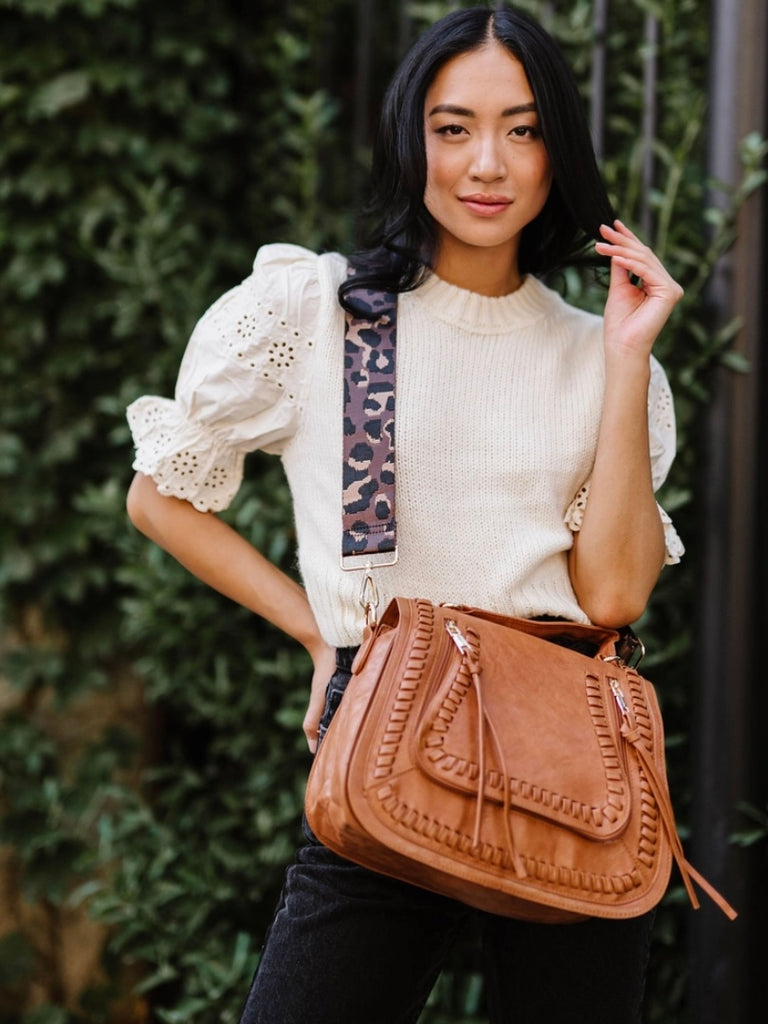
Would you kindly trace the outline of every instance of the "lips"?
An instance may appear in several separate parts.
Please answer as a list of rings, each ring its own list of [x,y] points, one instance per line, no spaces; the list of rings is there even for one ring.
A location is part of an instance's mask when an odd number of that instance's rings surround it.
[[[512,201],[509,197],[495,194],[490,194],[478,193],[460,196],[459,198],[465,208],[477,215],[489,217],[502,213],[511,205]]]

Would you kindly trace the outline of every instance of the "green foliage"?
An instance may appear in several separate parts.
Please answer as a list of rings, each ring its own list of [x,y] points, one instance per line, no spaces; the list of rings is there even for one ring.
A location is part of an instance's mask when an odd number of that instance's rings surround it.
[[[56,915],[87,900],[114,934],[104,971],[116,975],[134,961],[159,1019],[186,1013],[197,998],[212,999],[232,1016],[253,966],[254,937],[262,931],[276,896],[282,866],[295,844],[307,758],[300,731],[308,661],[266,627],[196,584],[127,527],[123,504],[132,461],[124,406],[141,392],[170,393],[181,353],[195,320],[214,297],[244,276],[258,244],[279,236],[325,246],[346,230],[341,214],[321,225],[319,155],[328,144],[334,106],[316,87],[305,44],[285,26],[278,4],[227,17],[203,2],[176,5],[125,3],[22,3],[5,12],[1,42],[3,143],[0,152],[0,249],[3,258],[0,432],[0,598],[4,628],[1,674],[11,688],[0,740],[3,820],[0,839],[11,851],[25,898]],[[229,515],[274,559],[291,569],[293,541],[285,484],[275,460],[254,457],[249,481]],[[140,673],[145,682],[150,727],[116,719],[85,740],[77,735],[77,718],[89,697]],[[2,1020],[24,1021],[26,986],[36,980],[59,1000],[46,950],[8,939]],[[92,1014],[101,997],[90,992],[80,1002]]]
[[[743,847],[750,847],[759,843],[768,843],[768,803],[764,811],[748,803],[740,803],[739,808],[740,812],[750,823],[750,827],[745,827],[736,832],[731,838],[734,843]]]
[[[245,275],[257,246],[277,238],[319,248],[348,246],[360,153],[351,150],[346,126],[353,120],[355,6],[349,1],[157,4],[144,0],[0,0],[4,31],[0,35],[0,253],[5,271],[0,284],[0,679],[4,680],[0,742],[0,834],[22,898],[41,908],[52,926],[81,906],[110,928],[101,976],[73,1007],[63,998],[54,952],[21,927],[0,938],[0,1023],[5,1024],[88,1024],[140,1018],[119,1015],[129,980],[156,1022],[234,1023],[297,831],[308,758],[300,729],[310,672],[307,657],[267,626],[206,589],[126,525],[123,505],[132,459],[124,407],[141,393],[170,394],[188,332],[211,300]],[[734,240],[734,211],[764,180],[765,143],[751,136],[743,142],[744,179],[735,191],[706,181],[702,158],[708,38],[700,3],[659,0],[652,7],[662,21],[654,190],[647,196],[642,180],[642,36],[648,2],[611,5],[605,175],[623,218],[645,227],[686,289],[686,299],[658,347],[676,393],[681,452],[663,496],[690,551],[682,565],[665,573],[641,628],[664,701],[676,804],[686,808],[687,660],[691,651],[697,532],[691,497],[696,479],[696,426],[707,395],[706,371],[728,354],[736,324],[713,329],[703,290],[714,261]],[[254,454],[241,492],[226,517],[275,562],[294,572],[293,526],[285,483],[276,460]],[[650,996],[652,1021],[679,1021],[685,994],[681,900],[674,891],[658,914]],[[464,1024],[483,1019],[480,975],[458,961],[441,979],[424,1013],[423,1024]],[[592,3],[576,0],[548,19],[588,91]],[[599,309],[603,294],[594,283],[569,274],[564,284],[574,301]],[[409,6],[412,27],[419,27],[458,5],[431,1]],[[395,63],[394,39],[377,52],[376,89]],[[141,686],[144,701],[124,714],[118,697]],[[112,709],[96,727],[85,726],[94,699]],[[379,4],[387,38],[401,7]],[[528,0],[520,5],[538,14],[556,6]],[[45,1006],[29,999],[36,985],[48,993]]]

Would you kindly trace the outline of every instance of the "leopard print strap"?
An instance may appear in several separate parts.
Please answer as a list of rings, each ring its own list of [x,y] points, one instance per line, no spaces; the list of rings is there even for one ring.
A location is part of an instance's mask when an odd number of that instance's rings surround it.
[[[346,568],[364,567],[366,559],[349,557],[390,554],[394,562],[396,547],[394,471],[395,464],[394,410],[395,406],[395,363],[397,295],[361,287],[353,292],[354,302],[360,314],[347,313],[344,354],[344,454],[342,508],[342,565]]]

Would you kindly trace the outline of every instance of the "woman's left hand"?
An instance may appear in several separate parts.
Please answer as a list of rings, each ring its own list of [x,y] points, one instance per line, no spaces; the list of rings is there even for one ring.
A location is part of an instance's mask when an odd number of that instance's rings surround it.
[[[607,350],[648,356],[657,337],[683,293],[683,289],[671,276],[653,251],[641,242],[633,232],[618,219],[613,226],[602,225],[600,231],[604,240],[596,244],[596,252],[611,258],[609,293],[604,312],[605,341]],[[630,280],[630,273],[640,280],[637,285]]]
[[[303,730],[305,734],[310,752],[316,753],[318,742],[318,728],[325,704],[325,698],[327,687],[336,668],[336,649],[320,640],[314,650],[310,651],[313,661],[314,668],[309,702],[303,722]]]

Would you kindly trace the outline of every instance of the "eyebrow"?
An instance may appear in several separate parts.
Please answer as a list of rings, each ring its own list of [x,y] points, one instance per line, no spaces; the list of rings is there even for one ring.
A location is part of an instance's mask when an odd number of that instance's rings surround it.
[[[475,112],[471,109],[447,103],[437,105],[430,110],[428,116],[430,117],[435,114],[442,113],[452,114],[457,116],[472,117],[476,116]],[[514,116],[523,113],[537,113],[537,108],[535,102],[531,102],[507,108],[502,111],[501,117]]]

